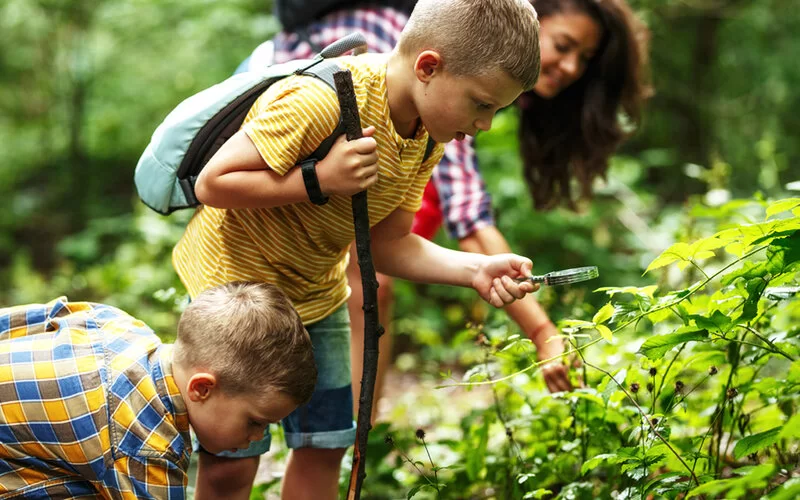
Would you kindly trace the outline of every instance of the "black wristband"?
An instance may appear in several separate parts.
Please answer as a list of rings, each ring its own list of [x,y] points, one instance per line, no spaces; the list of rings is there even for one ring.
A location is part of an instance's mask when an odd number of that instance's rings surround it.
[[[316,168],[317,160],[312,158],[313,159],[307,159],[300,163],[301,170],[307,193],[311,202],[317,205],[325,205],[330,198],[322,193],[316,173]]]

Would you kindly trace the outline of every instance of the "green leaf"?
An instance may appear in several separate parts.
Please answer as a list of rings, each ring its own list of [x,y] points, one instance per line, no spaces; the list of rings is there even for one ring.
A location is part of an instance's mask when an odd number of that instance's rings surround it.
[[[409,500],[415,496],[416,494],[424,489],[429,489],[436,492],[436,488],[430,484],[426,483],[426,484],[417,485],[410,490],[409,491],[407,495],[407,500]]]
[[[553,492],[547,489],[540,488],[536,490],[526,493],[523,499],[541,499],[550,496]]]
[[[607,406],[609,400],[614,393],[620,390],[620,387],[614,380],[618,381],[623,384],[627,375],[627,369],[623,368],[613,375],[613,381],[611,377],[607,377],[603,380],[605,385],[602,389],[601,396]]]
[[[767,431],[745,437],[739,440],[735,446],[734,451],[734,455],[737,460],[750,454],[755,453],[775,443],[779,440],[783,426],[779,426]]]
[[[719,333],[726,333],[730,328],[733,320],[727,315],[718,310],[716,310],[708,317],[700,315],[693,315],[689,316],[695,321],[695,323],[699,328]]]
[[[794,414],[783,427],[782,431],[780,432],[779,439],[793,439],[800,438],[800,414]]]
[[[791,210],[800,205],[800,198],[790,198],[775,202],[768,206],[766,210],[766,218],[768,219],[773,216],[777,214],[782,212]]]
[[[690,257],[696,259],[707,258],[715,255],[713,251],[724,246],[730,242],[720,239],[716,235],[710,237],[701,239],[696,241],[690,245],[689,253]]]
[[[644,492],[649,493],[654,487],[658,486],[663,483],[673,483],[682,480],[684,476],[682,472],[668,472],[658,476],[645,485]]]
[[[611,297],[617,294],[621,294],[628,293],[645,298],[653,298],[654,294],[658,287],[655,285],[649,285],[651,286],[639,287],[628,286],[622,287],[605,287],[597,288],[594,292],[604,292]]]
[[[581,470],[582,475],[595,468],[599,465],[604,462],[608,462],[610,464],[615,464],[621,461],[629,459],[629,457],[621,457],[613,452],[608,454],[600,454],[595,456],[588,460],[582,465]]]
[[[750,279],[746,284],[746,289],[748,293],[748,296],[742,308],[742,314],[737,319],[737,321],[742,322],[749,321],[757,316],[758,312],[758,303],[768,283],[766,280],[759,278]]]
[[[611,342],[613,338],[613,336],[612,332],[609,328],[604,325],[596,325],[595,328],[599,333],[607,342]]]
[[[715,256],[715,253],[711,251],[707,250],[703,250],[693,255],[693,259],[698,260],[703,259],[707,259]]]
[[[639,350],[640,353],[652,360],[660,359],[669,350],[675,346],[691,341],[702,341],[708,339],[708,331],[695,328],[687,330],[684,327],[673,333],[669,334],[653,336],[643,343]]]
[[[691,254],[689,245],[682,242],[678,242],[665,250],[662,254],[650,263],[644,274],[648,273],[648,272],[668,265],[678,261],[684,261],[688,260]]]
[[[594,316],[592,320],[596,325],[604,323],[610,319],[613,315],[614,311],[614,306],[610,302],[605,304],[602,308],[600,308]],[[610,337],[606,340],[610,340]]]
[[[769,464],[761,464],[763,465],[742,467],[733,471],[734,475],[739,477],[709,481],[693,489],[686,498],[691,498],[700,495],[705,494],[712,498],[720,498],[720,494],[726,491],[730,490],[729,494],[724,497],[729,498],[750,498],[747,496],[748,490],[764,488],[768,483],[769,478],[774,475],[776,469],[775,465]]]
[[[658,323],[663,321],[673,315],[672,311],[668,308],[664,308],[651,313],[647,313],[647,318],[653,323]]]
[[[800,478],[793,478],[788,480],[770,493],[766,498],[769,500],[795,500],[800,497]]]
[[[799,261],[800,261],[800,237],[791,237],[789,238],[783,238],[775,240],[771,245],[769,250],[773,251],[780,255],[780,263],[782,267],[779,272],[785,272],[785,268]]]
[[[789,372],[787,378],[787,382],[794,384],[800,384],[800,361],[793,361],[789,368]]]

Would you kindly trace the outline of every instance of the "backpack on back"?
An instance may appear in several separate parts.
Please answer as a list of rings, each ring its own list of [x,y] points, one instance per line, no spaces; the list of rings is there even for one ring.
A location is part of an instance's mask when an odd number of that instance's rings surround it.
[[[157,128],[136,167],[134,178],[139,196],[146,205],[157,212],[167,215],[176,210],[200,205],[194,194],[194,184],[198,175],[207,162],[226,141],[239,130],[248,112],[258,97],[273,83],[292,74],[315,76],[335,90],[333,74],[341,69],[336,63],[327,59],[366,45],[363,34],[354,33],[332,44],[312,60],[297,60],[235,75],[222,82],[186,99],[173,110]],[[341,121],[335,130],[310,157],[320,160],[327,154],[335,140],[344,131]]]
[[[222,82],[186,99],[171,112],[157,128],[136,166],[134,180],[140,198],[148,207],[161,214],[167,215],[179,209],[198,207],[200,203],[194,194],[194,185],[201,170],[222,145],[239,130],[248,112],[259,96],[271,85],[281,79],[294,74],[315,76],[336,91],[333,74],[342,69],[335,62],[327,60],[353,49],[366,48],[366,42],[362,33],[353,33],[328,46],[312,60],[296,60],[255,69],[235,75]],[[309,157],[298,159],[298,162],[309,159],[321,160],[326,156],[336,139],[345,132],[341,119],[334,130]],[[422,162],[429,157],[436,143],[429,139]]]

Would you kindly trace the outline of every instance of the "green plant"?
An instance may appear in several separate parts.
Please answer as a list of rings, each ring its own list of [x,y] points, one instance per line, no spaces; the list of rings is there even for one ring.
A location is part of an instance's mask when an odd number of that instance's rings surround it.
[[[487,409],[477,409],[461,421],[462,440],[438,442],[463,459],[440,471],[438,498],[657,498],[700,497],[750,498],[757,495],[788,499],[800,490],[793,475],[800,463],[800,417],[796,411],[800,400],[800,285],[800,197],[771,203],[762,200],[734,201],[717,208],[699,206],[688,212],[691,241],[672,244],[647,267],[646,275],[659,275],[659,285],[608,287],[597,289],[610,299],[590,317],[560,322],[570,346],[567,355],[581,362],[574,381],[587,383],[569,393],[544,395],[532,375],[546,360],[535,362],[530,341],[508,333],[503,324],[471,329],[485,355],[460,381],[444,386],[491,387],[494,402]]]

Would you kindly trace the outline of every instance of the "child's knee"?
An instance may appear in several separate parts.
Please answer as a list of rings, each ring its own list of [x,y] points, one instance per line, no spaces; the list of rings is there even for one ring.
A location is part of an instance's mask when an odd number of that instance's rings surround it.
[[[347,450],[346,448],[329,449],[319,448],[299,448],[292,451],[294,461],[300,462],[309,467],[339,468],[342,460]]]

